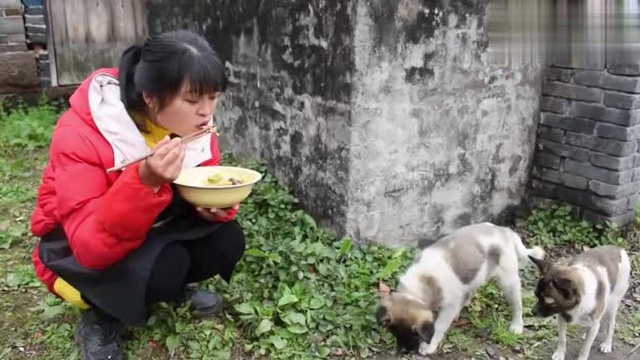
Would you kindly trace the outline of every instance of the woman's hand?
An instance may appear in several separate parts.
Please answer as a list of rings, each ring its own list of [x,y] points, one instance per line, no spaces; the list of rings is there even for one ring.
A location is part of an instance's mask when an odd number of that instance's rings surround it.
[[[181,171],[183,162],[185,155],[185,147],[180,138],[171,139],[167,136],[156,145],[154,154],[141,163],[139,169],[139,173],[142,181],[156,191],[165,183],[174,181],[179,175]]]
[[[206,220],[213,222],[223,222],[231,220],[234,218],[239,209],[239,203],[229,208],[221,209],[210,208],[212,209],[206,209],[198,207],[196,209],[200,215]]]

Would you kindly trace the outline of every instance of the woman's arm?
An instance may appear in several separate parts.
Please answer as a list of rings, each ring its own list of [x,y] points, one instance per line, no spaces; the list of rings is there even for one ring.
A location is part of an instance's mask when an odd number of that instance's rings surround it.
[[[119,261],[142,244],[155,219],[171,203],[172,191],[168,184],[163,185],[157,193],[141,181],[138,168],[140,163],[127,167],[110,187],[108,175],[99,160],[99,156],[90,140],[77,131],[60,128],[52,142],[51,149],[51,161],[55,178],[56,188],[57,208],[62,225],[68,237],[73,252],[81,265],[93,269],[103,269]]]

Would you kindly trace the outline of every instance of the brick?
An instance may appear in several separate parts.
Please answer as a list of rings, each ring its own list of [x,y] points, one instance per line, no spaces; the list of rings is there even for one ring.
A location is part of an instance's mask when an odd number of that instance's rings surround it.
[[[581,176],[590,179],[594,179],[610,184],[617,185],[630,183],[633,175],[633,170],[620,171],[610,170],[594,166],[590,164],[572,160],[573,159],[566,159],[564,165],[564,171],[568,173]]]
[[[42,77],[50,77],[51,74],[50,69],[50,64],[47,60],[47,62],[39,62],[38,64],[39,72],[39,76]]]
[[[592,149],[596,151],[605,153],[610,155],[623,157],[635,153],[638,145],[637,141],[622,141],[610,139],[595,138]]]
[[[606,89],[615,90],[623,92],[632,93],[640,93],[640,77],[633,77],[625,76],[611,75],[607,74],[603,80],[602,87]]]
[[[588,186],[589,190],[600,196],[607,197],[617,198],[626,197],[639,191],[640,191],[640,182],[633,182],[628,184],[622,185],[613,185],[609,184],[596,180],[590,180]]]
[[[555,170],[541,167],[535,167],[532,172],[532,175],[536,178],[550,182],[555,183],[561,184],[563,181],[560,172]]]
[[[549,198],[559,200],[559,194],[566,188],[562,185],[552,183],[534,178],[531,181],[531,188],[529,192],[532,196],[538,197]]]
[[[565,144],[557,143],[546,140],[540,140],[538,143],[539,150],[558,156],[564,157],[580,161],[588,161],[589,155],[589,150]]]
[[[24,33],[24,24],[22,16],[13,16],[11,17],[6,17],[0,18],[0,33],[7,35],[11,34]]]
[[[41,34],[31,34],[27,33],[27,38],[30,43],[41,43],[46,44],[48,40],[47,37],[47,35]]]
[[[628,141],[640,138],[640,125],[629,127],[621,126],[613,124],[601,123],[596,125],[595,133],[597,137]]]
[[[556,189],[555,194],[556,198],[562,201],[572,204],[585,207],[591,207],[592,195],[588,191],[584,190],[575,189],[569,188],[565,186],[560,186]]]
[[[11,93],[17,90],[24,90],[37,88],[39,81],[37,75],[36,59],[32,52],[14,52],[0,53],[0,78],[0,93]]]
[[[26,25],[38,25],[45,26],[45,30],[46,29],[46,25],[45,20],[43,15],[26,15],[25,14],[24,19]]]
[[[27,34],[45,34],[47,33],[47,29],[46,26],[42,25],[32,25],[28,24],[25,26]]]
[[[614,74],[626,76],[640,76],[640,63],[634,63],[636,64],[615,65],[609,68],[608,71],[609,73]]]
[[[40,80],[40,87],[43,88],[47,88],[51,87],[51,81],[50,77],[41,77]]]
[[[584,101],[587,102],[601,102],[603,98],[603,90],[595,88],[589,88],[578,85],[568,84],[557,82],[545,82],[542,86],[542,94],[552,96]]]
[[[573,101],[571,104],[571,109],[569,114],[572,116],[587,118],[597,120],[601,120],[606,117],[605,114],[607,108],[600,104],[580,102],[581,101]]]
[[[547,96],[543,96],[540,105],[540,109],[544,111],[548,111],[560,114],[564,114],[569,110],[570,106],[569,100],[553,97]]]
[[[536,179],[532,179],[530,193],[531,197],[538,199],[542,198],[553,199],[554,202],[561,202],[586,207],[592,207],[592,194],[586,190],[577,189],[562,185]]]
[[[604,89],[613,90],[630,93],[640,93],[640,77],[635,77],[614,75],[601,71],[584,70],[576,72],[573,78],[574,83],[587,86],[599,87]]]
[[[620,215],[615,215],[615,216],[599,214],[594,212],[588,211],[583,211],[582,214],[585,219],[597,224],[605,224],[609,223],[614,224],[621,227],[631,223],[635,223],[637,220],[635,211],[630,211]]]
[[[554,193],[555,193],[555,189],[557,189],[557,184],[555,184],[533,178],[531,182],[531,186],[533,189],[540,190],[542,194],[543,193],[550,194],[548,195],[554,196],[556,195],[550,195]]]
[[[592,149],[594,145],[596,138],[595,136],[572,132],[566,132],[565,137],[565,143],[579,147],[590,149]]]
[[[600,104],[589,103],[574,101],[571,104],[571,109],[569,113],[572,116],[582,117],[597,120],[603,121],[620,125],[635,125],[640,124],[640,110],[627,110],[612,108],[608,108]]]
[[[634,163],[637,156],[633,155],[628,156],[624,157],[616,157],[600,153],[591,153],[590,158],[591,163],[596,166],[613,170],[625,170],[630,169],[634,167]]]
[[[640,181],[640,169],[637,168],[633,170],[632,181],[633,182]]]
[[[539,135],[538,133],[539,138],[550,140],[556,142],[562,142],[564,137],[564,131],[560,129],[551,128],[546,126],[539,126]]]
[[[610,215],[618,215],[626,213],[629,209],[628,208],[629,199],[625,197],[625,198],[614,199],[596,196],[594,194],[591,198],[589,207],[594,210]]]
[[[582,190],[587,189],[588,183],[589,180],[583,177],[575,175],[568,173],[561,173],[561,176],[562,184],[568,187]]]
[[[0,9],[5,8],[20,8],[22,7],[22,3],[21,0],[0,0]]]
[[[554,67],[547,67],[545,70],[545,78],[550,81],[558,81],[562,82],[569,83],[575,71],[571,69],[566,69]]]
[[[4,45],[8,44],[8,35],[6,35],[0,34],[0,45]]]
[[[8,9],[4,9],[3,11],[4,17],[15,16],[20,16],[23,14],[22,9],[18,8],[10,8]]]
[[[552,169],[559,169],[562,161],[562,158],[558,156],[546,153],[540,152],[536,152],[534,159],[534,163],[539,166]]]
[[[22,0],[25,6],[29,7],[34,6],[43,6],[44,0]]]
[[[44,7],[40,6],[36,7],[26,7],[24,11],[24,14],[27,15],[44,15]]]
[[[20,33],[18,34],[14,34],[8,35],[8,41],[10,44],[15,43],[24,43],[26,42],[26,38],[24,33]]]
[[[23,44],[0,44],[0,53],[11,52],[15,52],[26,51],[27,47],[25,43],[21,43]]]
[[[573,80],[575,84],[588,86],[593,87],[601,87],[602,85],[604,76],[608,74],[602,71],[586,70],[577,71],[574,75]]]
[[[595,129],[596,123],[592,120],[568,116],[559,115],[550,113],[543,113],[540,123],[547,126],[560,129],[587,134],[593,134]]]
[[[606,91],[604,99],[604,105],[615,108],[622,109],[632,110],[636,109],[640,109],[640,94],[629,94],[623,93]]]

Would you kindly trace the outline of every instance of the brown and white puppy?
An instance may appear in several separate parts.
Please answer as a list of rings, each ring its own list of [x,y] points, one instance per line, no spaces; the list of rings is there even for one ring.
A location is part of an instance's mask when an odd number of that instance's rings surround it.
[[[433,354],[453,321],[471,298],[475,290],[492,279],[496,279],[505,293],[512,307],[512,321],[509,330],[518,334],[523,331],[521,288],[519,274],[519,259],[527,260],[531,257],[542,260],[546,254],[541,247],[526,249],[517,233],[510,229],[489,223],[481,223],[463,227],[440,239],[432,245],[422,250],[413,263],[400,278],[396,291],[382,295],[376,316],[379,323],[386,327],[396,338],[399,353],[418,350],[421,355]]]
[[[572,259],[568,265],[552,264],[544,260],[532,259],[540,269],[541,275],[538,281],[535,293],[538,300],[532,312],[535,316],[542,317],[556,316],[558,327],[558,341],[556,350],[552,356],[552,360],[564,360],[566,351],[566,334],[567,324],[578,324],[588,328],[578,359],[583,360],[588,359],[591,347],[599,330],[603,316],[608,315],[608,323],[604,340],[600,345],[599,350],[603,353],[608,353],[612,351],[612,344],[618,307],[629,286],[631,267],[629,257],[625,250],[611,245],[606,245],[588,250]]]

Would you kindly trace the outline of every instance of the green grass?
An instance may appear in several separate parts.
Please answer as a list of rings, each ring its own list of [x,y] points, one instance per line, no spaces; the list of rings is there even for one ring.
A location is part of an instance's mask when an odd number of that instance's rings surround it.
[[[279,184],[261,163],[248,161],[241,164],[265,173],[264,180],[256,187],[254,195],[242,206],[238,220],[247,232],[248,249],[231,284],[226,284],[216,279],[205,282],[203,286],[219,291],[230,305],[219,318],[202,321],[191,319],[185,306],[174,308],[164,304],[158,304],[146,328],[132,330],[125,345],[132,358],[151,359],[216,359],[258,357],[274,359],[343,358],[371,358],[375,353],[388,351],[394,344],[389,334],[378,328],[374,319],[378,281],[382,280],[393,286],[398,275],[410,262],[416,249],[392,249],[371,245],[360,246],[347,238],[340,238],[318,227],[313,218],[301,210],[291,192]],[[8,112],[0,108],[0,260],[0,324],[0,358],[23,359],[35,358],[76,359],[79,355],[73,340],[73,328],[80,312],[47,293],[33,273],[30,258],[36,239],[29,234],[29,222],[54,123],[60,111],[58,106],[44,101],[39,106]],[[476,293],[462,317],[466,322],[450,330],[441,350],[456,358],[485,353],[487,345],[506,355],[518,353],[529,359],[538,358],[540,349],[555,341],[554,321],[525,318],[525,333],[519,337],[508,332],[510,308],[496,284],[489,284]],[[599,227],[573,219],[567,209],[557,207],[534,213],[526,222],[527,242],[543,244],[552,254],[557,247],[628,242],[617,230]],[[530,267],[525,272],[523,292],[525,312],[535,303],[531,284],[536,270]],[[640,320],[637,316],[621,323],[622,333],[631,338],[639,332]],[[225,163],[235,163],[230,157],[225,156]]]

